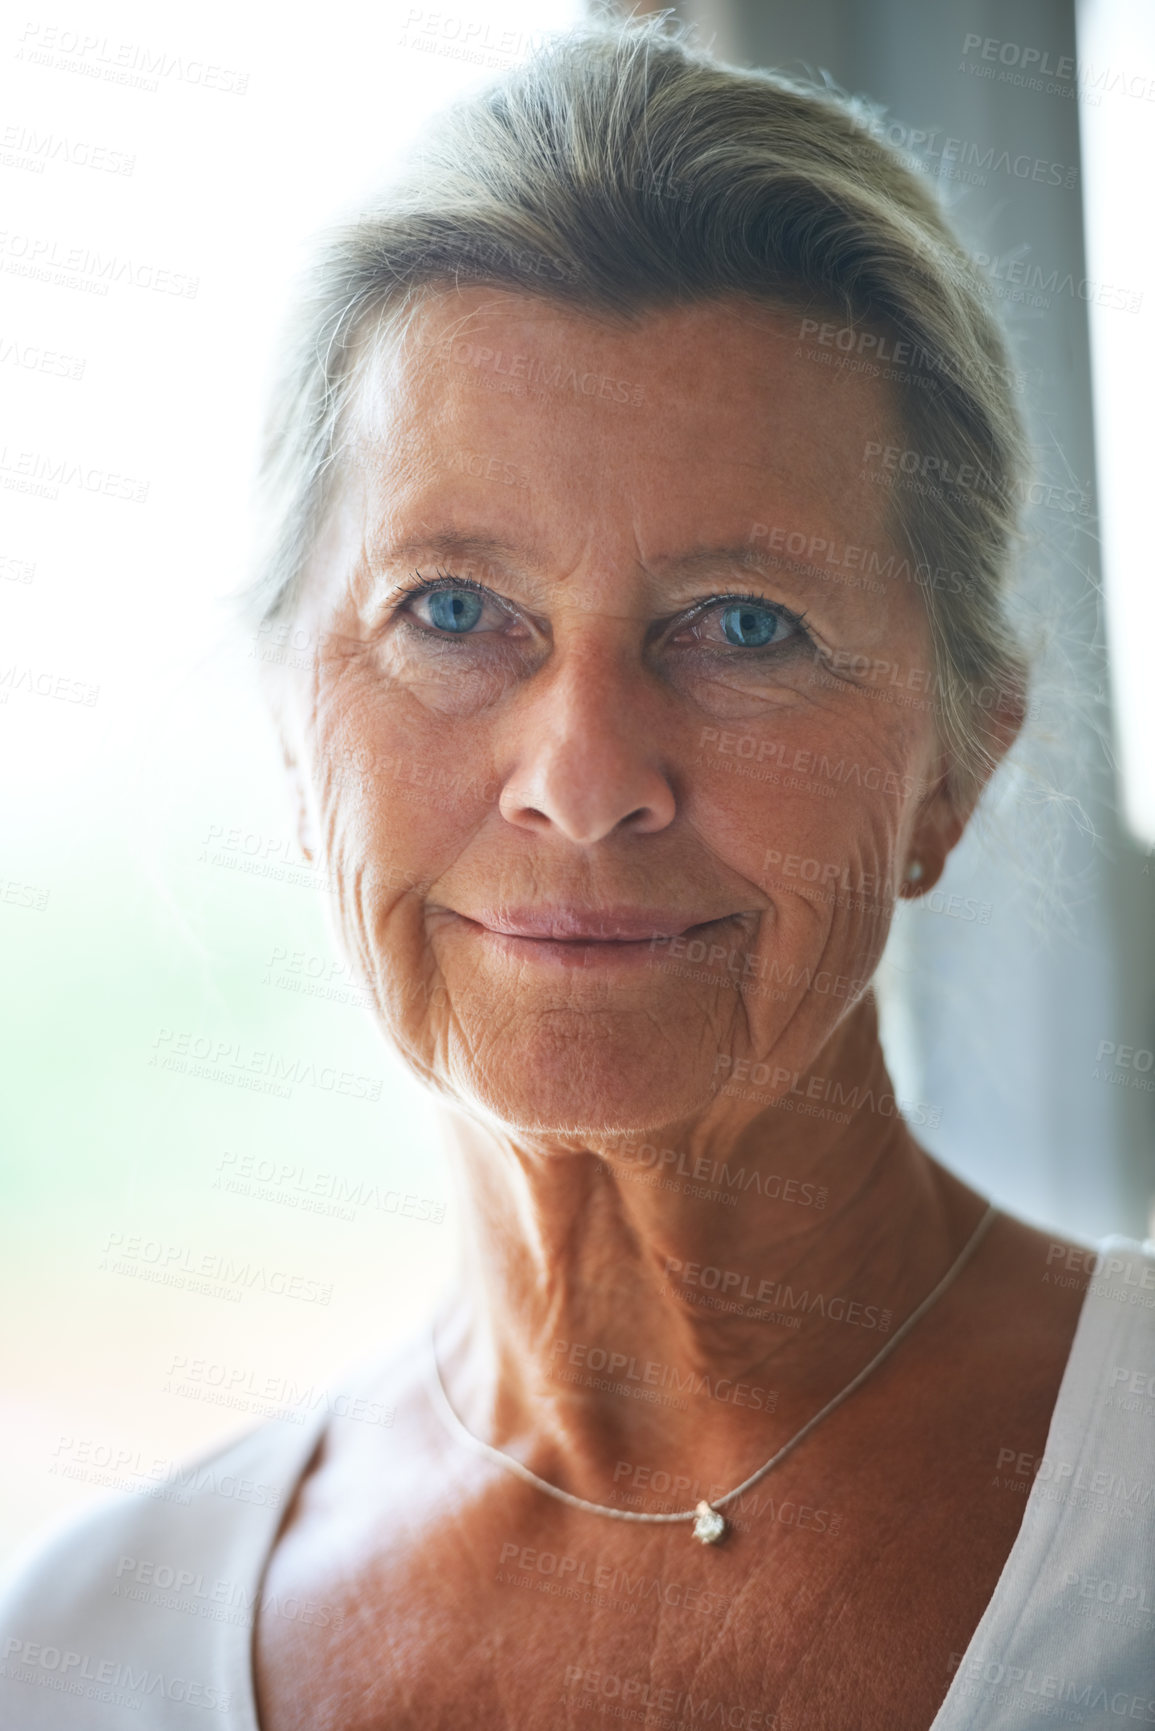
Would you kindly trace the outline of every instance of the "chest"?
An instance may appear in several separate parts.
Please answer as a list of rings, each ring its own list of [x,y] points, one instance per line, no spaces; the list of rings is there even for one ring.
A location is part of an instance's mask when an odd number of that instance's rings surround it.
[[[261,1731],[527,1731],[602,1731],[609,1721],[675,1728],[734,1727],[744,1731],[929,1731],[989,1602],[1019,1531],[1031,1481],[1009,1474],[1005,1462],[1041,1456],[1075,1325],[1078,1294],[1060,1311],[1030,1290],[994,1293],[993,1310],[925,1333],[744,1496],[726,1507],[734,1532],[718,1547],[697,1545],[685,1525],[624,1524],[571,1508],[449,1440],[425,1400],[402,1405],[391,1432],[335,1438],[302,1485],[271,1558],[254,1640]],[[312,1597],[319,1614],[307,1628],[276,1611],[293,1598]],[[636,1508],[662,1490],[652,1473]],[[633,1492],[614,1467],[619,1498]]]
[[[734,1531],[719,1548],[695,1545],[686,1528],[625,1527],[572,1512],[504,1480],[460,1518],[397,1531],[392,1542],[332,1544],[333,1528],[301,1518],[273,1557],[257,1633],[262,1731],[432,1731],[468,1723],[482,1731],[604,1725],[608,1717],[641,1723],[735,1726],[756,1731],[928,1730],[997,1581],[1021,1519],[1023,1500],[996,1486],[992,1463],[977,1458],[969,1471],[926,1448],[854,1461],[836,1455],[781,1469],[730,1509]],[[308,1627],[282,1619],[277,1610],[308,1587],[318,1616]]]

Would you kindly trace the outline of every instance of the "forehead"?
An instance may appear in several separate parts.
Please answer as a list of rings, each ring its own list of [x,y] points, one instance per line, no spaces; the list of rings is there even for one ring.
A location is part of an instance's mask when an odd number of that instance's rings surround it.
[[[418,502],[447,481],[480,497],[505,490],[504,507],[549,506],[560,526],[569,514],[625,506],[642,546],[693,535],[710,525],[729,534],[781,527],[785,532],[822,529],[861,544],[895,544],[891,498],[867,462],[868,446],[894,443],[900,420],[888,387],[829,351],[815,352],[800,336],[804,312],[733,300],[648,310],[625,321],[596,315],[543,298],[478,285],[459,292],[434,293],[418,308],[402,340],[365,353],[350,431],[357,465],[384,507]]]

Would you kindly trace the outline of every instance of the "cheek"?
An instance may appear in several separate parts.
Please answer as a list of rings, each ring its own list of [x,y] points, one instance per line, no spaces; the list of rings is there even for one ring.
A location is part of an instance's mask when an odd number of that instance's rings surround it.
[[[795,893],[813,904],[833,910],[852,906],[859,913],[865,898],[872,908],[890,904],[898,823],[898,801],[836,795],[825,792],[785,794],[778,803],[759,856],[759,882],[770,894]]]
[[[468,723],[494,707],[519,679],[522,658],[516,650],[494,647],[472,649],[466,644],[423,647],[418,651],[399,642],[391,647],[382,646],[374,655],[373,678],[394,711],[392,726],[404,730],[423,727],[427,738],[432,726],[442,722],[453,732],[452,723]],[[461,728],[458,748],[467,747],[473,736],[471,730]]]
[[[311,780],[317,805],[325,873],[332,885],[334,917],[344,952],[373,988],[383,1021],[406,1049],[422,1044],[420,1029],[446,999],[426,938],[424,910],[427,889],[459,859],[493,810],[499,791],[474,736],[457,739],[458,728],[431,727],[429,716],[405,693],[383,692],[376,679],[347,679],[315,705],[311,730]]]
[[[892,704],[844,688],[761,722],[699,725],[689,754],[686,790],[696,829],[710,842],[719,837],[733,863],[757,884],[781,877],[787,857],[807,862],[801,884],[840,880],[844,868],[858,868],[879,880],[875,890],[885,895],[899,837],[921,790],[918,773],[926,755],[920,720]]]
[[[905,803],[900,776],[872,768],[865,787],[859,765],[814,752],[792,749],[746,756],[700,758],[685,800],[685,814],[691,826],[718,855],[750,882],[773,893],[787,882],[799,892],[866,875],[871,880],[859,892],[887,895]]]
[[[424,789],[432,806],[449,814],[454,797],[466,808],[480,795],[492,803],[498,797],[490,776],[492,718],[485,713],[502,697],[511,682],[504,671],[480,669],[471,674],[456,666],[436,662],[407,672],[406,677],[385,677],[376,663],[367,664],[358,681],[354,727],[371,755],[376,775],[387,798],[390,787],[412,798],[412,790]]]
[[[857,770],[839,778],[820,773],[821,756],[792,747],[780,754],[735,746],[724,769],[725,754],[716,754],[708,774],[699,769],[686,808],[692,824],[720,859],[763,893],[771,906],[749,941],[698,946],[692,955],[670,955],[669,964],[692,963],[701,975],[739,985],[753,1047],[761,1053],[781,1047],[797,1059],[822,1041],[872,976],[885,945],[892,913],[895,861],[904,801],[883,791],[883,773],[869,777],[880,786],[863,788]]]

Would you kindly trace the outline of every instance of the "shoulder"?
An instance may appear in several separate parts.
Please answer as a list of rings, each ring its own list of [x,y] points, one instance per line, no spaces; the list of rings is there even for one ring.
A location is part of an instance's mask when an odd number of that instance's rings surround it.
[[[0,1722],[30,1727],[80,1726],[85,1731],[122,1722],[124,1708],[172,1703],[226,1711],[230,1690],[236,1686],[237,1633],[250,1626],[260,1573],[283,1513],[316,1442],[316,1423],[295,1427],[271,1420],[217,1451],[179,1467],[159,1483],[118,1496],[34,1539],[0,1579],[0,1701],[13,1703],[0,1710]],[[162,1725],[181,1721],[152,1715],[137,1723]]]
[[[1112,1716],[1148,1719],[1155,1710],[1151,1697],[1151,1644],[1155,1629],[1155,1245],[1114,1237],[1092,1249],[1064,1242],[1045,1270],[1055,1280],[1076,1282],[1082,1305],[1043,1451],[1019,1452],[1012,1437],[1000,1451],[994,1484],[1029,1491],[1019,1535],[973,1641],[959,1660],[954,1685],[933,1731],[956,1731],[979,1723],[994,1728],[1017,1726],[1039,1711],[1040,1698],[1095,1712],[1094,1723],[1114,1722]]]
[[[1094,1247],[1046,1234],[1009,1217],[1001,1217],[991,1279],[980,1292],[986,1337],[1004,1342],[1007,1361],[1021,1382],[1029,1382],[1036,1366],[1047,1365],[1042,1393],[1053,1383],[1047,1409],[1046,1450],[1031,1470],[1035,1479],[1067,1480],[1080,1462],[1085,1475],[1092,1467],[1143,1467],[1150,1485],[1137,1504],[1155,1519],[1155,1263],[1155,1244],[1112,1235]]]
[[[1127,1487],[1121,1478],[1118,1487],[1131,1509],[1146,1516],[1148,1540],[1155,1527],[1155,1245],[1116,1237],[1105,1240],[1092,1255],[1082,1309],[1048,1443],[1048,1451],[1059,1457],[1054,1470],[1060,1482],[1092,1476],[1095,1495],[1104,1494],[1106,1476],[1129,1474],[1134,1483]]]

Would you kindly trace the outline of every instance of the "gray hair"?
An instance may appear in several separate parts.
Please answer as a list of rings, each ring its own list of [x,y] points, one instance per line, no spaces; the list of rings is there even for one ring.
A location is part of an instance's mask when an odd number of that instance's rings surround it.
[[[1026,480],[1027,448],[1003,341],[981,276],[948,225],[932,188],[880,136],[879,116],[865,104],[778,75],[732,69],[691,47],[680,27],[654,18],[583,26],[548,40],[528,61],[442,113],[401,174],[367,210],[326,230],[296,295],[264,432],[258,488],[264,551],[242,601],[248,617],[262,623],[290,613],[338,472],[347,411],[381,342],[402,340],[412,315],[429,294],[479,282],[543,297],[613,319],[735,295],[798,311],[801,331],[836,364],[873,371],[896,384],[905,445],[885,453],[880,478],[892,486],[896,540],[910,558],[876,562],[875,578],[899,572],[920,586],[935,643],[934,708],[960,802],[969,807],[998,759],[989,733],[992,710],[1024,701],[1027,665],[1009,614],[1009,580]],[[821,576],[832,574],[813,547],[801,555]],[[860,572],[841,581],[871,581],[869,549]]]

